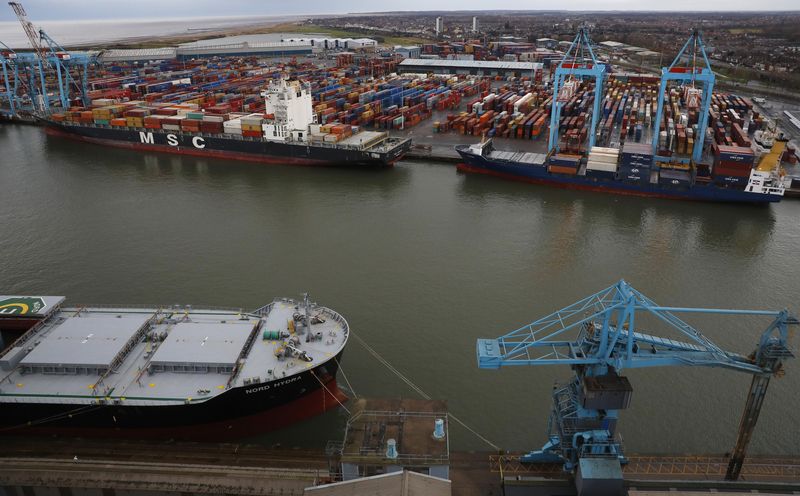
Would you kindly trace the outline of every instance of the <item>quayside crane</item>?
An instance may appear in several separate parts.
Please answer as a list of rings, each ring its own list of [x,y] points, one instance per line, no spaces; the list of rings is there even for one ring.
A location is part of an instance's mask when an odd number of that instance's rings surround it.
[[[719,367],[754,375],[726,479],[737,480],[771,377],[782,373],[783,362],[793,356],[788,341],[788,327],[799,321],[786,310],[772,311],[669,307],[659,305],[635,289],[623,279],[611,286],[496,339],[477,339],[478,366],[485,370],[511,366],[570,365],[575,375],[566,384],[556,384],[552,395],[553,405],[548,424],[548,440],[542,449],[521,456],[521,462],[562,462],[565,470],[576,473],[576,482],[600,471],[616,474],[621,486],[622,476],[621,464],[626,462],[622,447],[616,432],[619,411],[629,406],[632,388],[628,379],[620,374],[625,369],[668,366],[692,366]],[[770,317],[772,321],[762,333],[753,355],[745,356],[724,350],[677,315],[686,313],[713,315],[758,316]],[[653,321],[664,327],[670,337],[656,335],[641,327],[641,321]],[[593,494],[588,488],[583,494]]]
[[[4,85],[4,90],[0,95],[0,105],[4,100],[8,100],[9,110],[11,116],[16,115],[17,99],[17,87],[19,83],[19,71],[17,63],[17,53],[0,41],[0,69],[2,73]],[[9,75],[9,68],[11,73]],[[13,74],[13,80],[11,77]]]
[[[66,50],[48,35],[44,30],[40,28],[39,33],[40,39],[48,45],[50,52],[48,58],[51,65],[55,67],[61,103],[63,108],[69,108],[71,99],[69,94],[73,88],[78,92],[84,106],[88,106],[90,102],[88,96],[88,67],[90,63],[95,63],[96,59],[85,54],[71,53]],[[73,68],[77,69],[80,80],[78,81],[70,74]]]
[[[691,161],[697,164],[701,160],[713,90],[715,82],[715,75],[712,70],[706,54],[706,49],[700,32],[695,29],[685,43],[669,67],[662,68],[653,141],[653,153],[656,161],[689,163],[689,159],[675,156],[660,156],[658,146],[660,126],[664,115],[664,102],[668,83],[675,80],[685,87],[685,98],[687,106],[698,108],[697,132],[694,138],[694,144],[691,154]],[[698,55],[702,57],[702,61],[698,62]]]
[[[16,116],[19,111],[33,111],[47,112],[49,101],[42,95],[46,95],[46,83],[41,59],[34,53],[27,52],[23,53],[16,52],[0,41],[0,64],[4,80],[4,90],[0,95],[0,104],[6,101],[8,102],[8,110],[11,116]]]
[[[57,95],[52,96],[53,102],[58,101],[64,109],[69,108],[72,101],[71,94],[73,90],[79,93],[83,105],[88,105],[88,66],[96,62],[96,57],[80,53],[69,53],[42,29],[37,31],[28,18],[23,5],[17,2],[9,2],[25,32],[34,52],[22,53],[15,53],[9,49],[2,52],[3,69],[11,68],[15,77],[12,81],[16,85],[19,80],[18,75],[21,67],[28,76],[25,88],[32,103],[31,110],[45,115],[50,112],[51,96],[46,83],[46,75],[53,71],[57,85]],[[11,84],[7,84],[6,95],[13,116],[19,110],[26,110],[24,106],[11,104],[11,100],[18,100],[19,92],[10,88]]]
[[[599,64],[592,49],[587,27],[581,27],[569,48],[555,70],[553,85],[553,94],[548,145],[548,153],[558,152],[559,126],[562,108],[576,92],[580,79],[587,77],[594,78],[595,87],[591,126],[588,132],[588,151],[594,146],[597,125],[599,118],[603,84],[605,73],[605,65]]]

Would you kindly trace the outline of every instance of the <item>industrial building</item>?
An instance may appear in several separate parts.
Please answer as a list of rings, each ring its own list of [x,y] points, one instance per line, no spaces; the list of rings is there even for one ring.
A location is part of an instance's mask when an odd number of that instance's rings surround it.
[[[266,57],[275,56],[291,56],[308,55],[313,53],[315,47],[310,43],[306,42],[250,42],[246,41],[239,43],[231,43],[215,45],[180,45],[177,50],[177,58],[181,60],[221,56],[262,56]]]
[[[551,38],[538,38],[536,41],[537,48],[554,49],[558,46],[558,40]]]
[[[394,53],[408,59],[415,59],[421,57],[421,47],[417,46],[398,46],[394,48]]]
[[[319,486],[305,488],[304,495],[309,496],[372,496],[378,494],[386,496],[411,496],[415,495],[438,496],[451,496],[451,481],[411,471],[405,470],[397,472]]]
[[[543,66],[541,63],[521,62],[491,61],[457,60],[429,59],[416,59],[408,58],[398,65],[398,73],[422,73],[488,76],[533,76],[537,71],[541,71]]]
[[[280,41],[287,43],[307,43],[316,48],[331,50],[340,49],[358,51],[374,51],[377,47],[378,43],[376,40],[368,38],[359,38],[355,39],[351,38],[285,38]]]

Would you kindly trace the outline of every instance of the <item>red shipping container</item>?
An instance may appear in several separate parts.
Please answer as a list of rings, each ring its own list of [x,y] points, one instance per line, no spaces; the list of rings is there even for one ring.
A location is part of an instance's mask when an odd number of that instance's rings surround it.
[[[751,170],[749,167],[745,169],[738,167],[728,167],[717,165],[715,165],[713,169],[713,174],[721,176],[748,177],[749,177]]]

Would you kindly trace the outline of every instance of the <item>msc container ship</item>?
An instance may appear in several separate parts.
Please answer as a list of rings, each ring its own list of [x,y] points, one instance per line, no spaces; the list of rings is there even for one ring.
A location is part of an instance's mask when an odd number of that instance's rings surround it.
[[[490,138],[477,144],[455,146],[463,161],[457,168],[462,171],[482,173],[510,179],[555,186],[568,189],[595,191],[646,197],[723,202],[765,203],[778,202],[783,198],[787,183],[780,170],[780,161],[787,141],[781,138],[769,139],[769,147],[756,165],[754,149],[745,147],[715,146],[714,164],[701,175],[696,168],[688,165],[656,162],[650,145],[626,142],[621,149],[593,147],[587,157],[575,154],[556,153],[550,155],[496,150]]]
[[[310,302],[307,296],[303,300],[279,299],[252,312],[184,307],[107,307],[91,306],[65,307],[63,297],[0,296],[0,328],[6,338],[14,333],[18,338],[0,355],[0,433],[11,435],[44,434],[219,440],[241,438],[272,430],[337,407],[348,398],[337,388],[336,375],[349,332],[347,321],[333,310]]]
[[[281,79],[271,82],[268,89],[261,94],[266,98],[265,114],[242,115],[203,112],[191,106],[162,104],[145,106],[138,101],[92,109],[55,114],[45,121],[48,134],[99,144],[139,150],[268,163],[306,165],[391,166],[405,155],[411,147],[411,139],[389,137],[388,133],[362,130],[356,127],[342,124],[316,125],[309,86],[300,82]]]

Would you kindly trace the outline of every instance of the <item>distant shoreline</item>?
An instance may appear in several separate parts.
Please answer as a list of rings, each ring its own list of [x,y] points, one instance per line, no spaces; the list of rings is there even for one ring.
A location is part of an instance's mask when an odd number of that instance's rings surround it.
[[[235,17],[230,19],[235,23],[222,26],[205,25],[201,23],[191,24],[199,18],[187,19],[184,27],[179,27],[180,19],[154,20],[155,23],[162,22],[177,23],[173,26],[165,25],[162,33],[143,34],[139,36],[131,36],[127,33],[117,33],[122,36],[114,36],[113,26],[118,23],[124,23],[124,20],[108,20],[86,21],[86,29],[91,30],[93,26],[109,25],[109,29],[99,30],[98,39],[83,41],[68,41],[58,39],[67,36],[58,32],[61,30],[45,22],[40,25],[67,50],[75,50],[121,48],[150,48],[158,46],[172,46],[193,41],[245,34],[258,34],[266,32],[278,25],[290,25],[314,16],[287,16],[264,17],[251,18],[242,17],[240,22],[235,22]],[[30,50],[27,43],[16,41],[9,44],[13,49],[21,51]],[[219,22],[220,18],[208,17],[208,24]],[[19,29],[20,33],[16,34],[17,39],[22,34],[22,30],[17,23],[14,30]],[[40,27],[34,20],[34,26]]]

